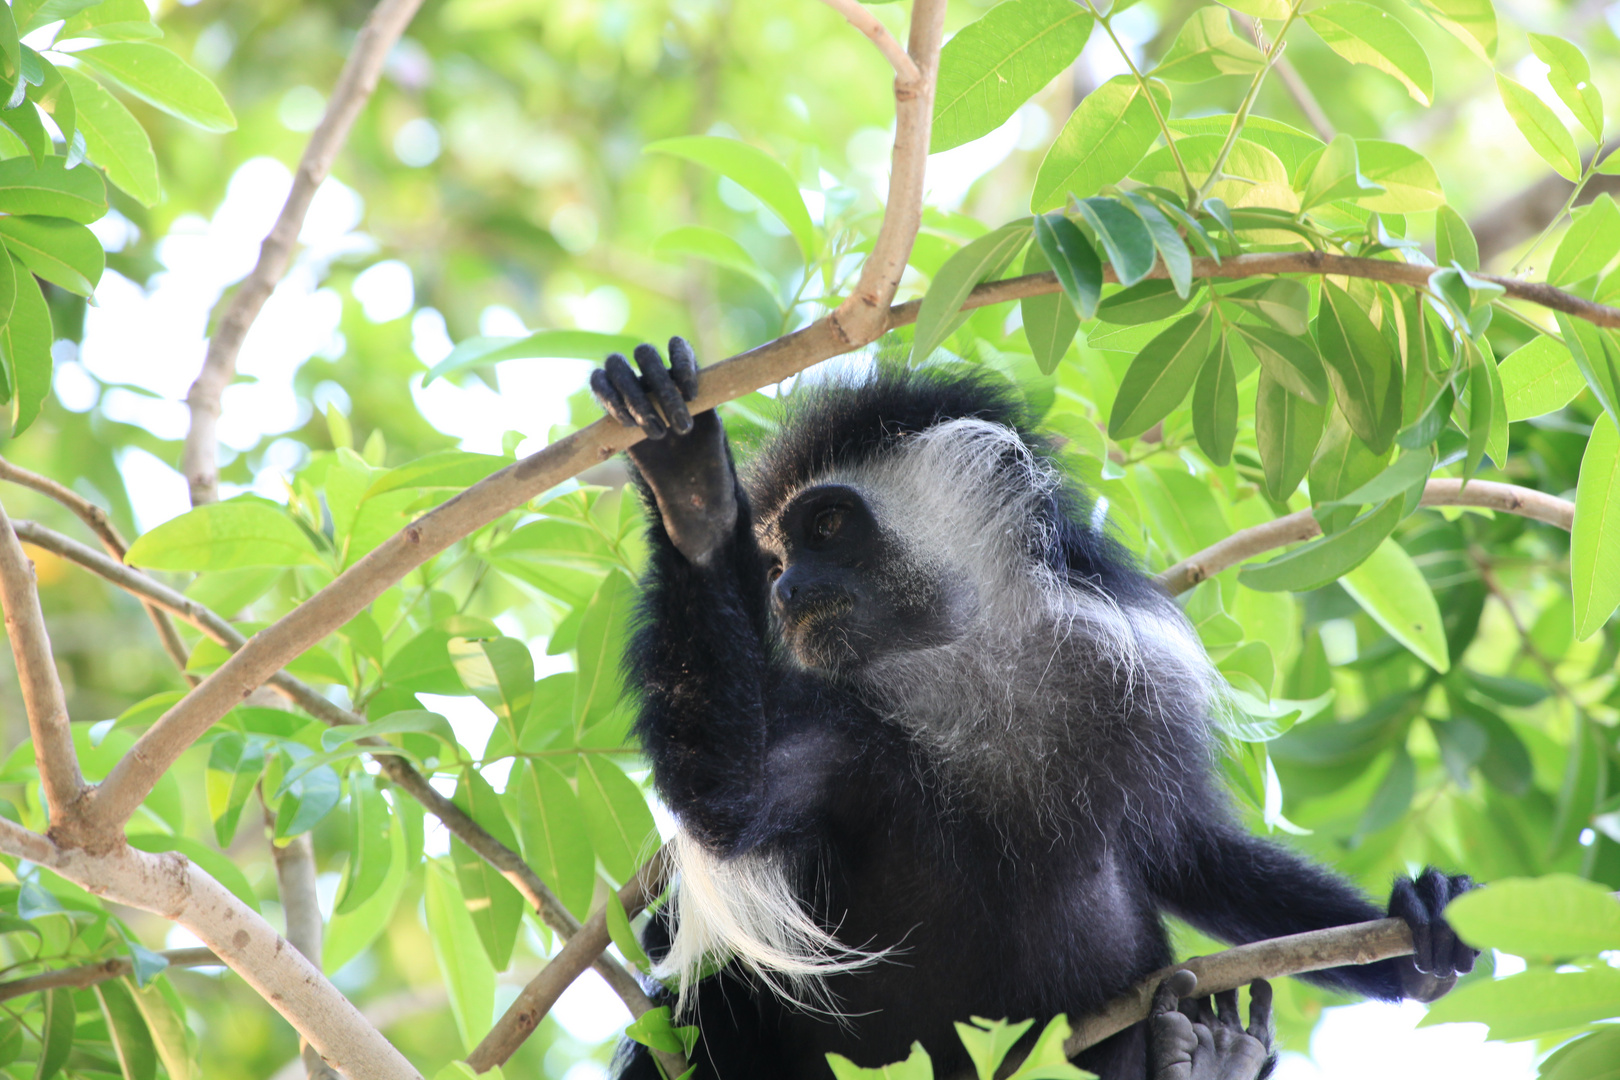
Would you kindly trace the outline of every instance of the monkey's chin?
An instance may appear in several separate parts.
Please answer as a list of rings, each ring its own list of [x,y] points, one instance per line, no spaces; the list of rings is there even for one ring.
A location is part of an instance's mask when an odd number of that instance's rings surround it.
[[[851,644],[847,632],[835,620],[809,618],[780,627],[780,636],[787,656],[801,669],[831,675],[846,673],[861,664],[866,659]]]

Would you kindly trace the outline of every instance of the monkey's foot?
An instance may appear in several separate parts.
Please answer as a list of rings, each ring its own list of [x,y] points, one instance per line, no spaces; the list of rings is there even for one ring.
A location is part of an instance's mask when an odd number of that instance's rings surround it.
[[[1269,1074],[1275,1059],[1272,1054],[1271,987],[1264,979],[1251,983],[1249,1027],[1243,1027],[1236,990],[1194,999],[1198,981],[1192,972],[1183,970],[1166,979],[1157,990],[1149,1019],[1148,1048],[1149,1080],[1256,1080]]]

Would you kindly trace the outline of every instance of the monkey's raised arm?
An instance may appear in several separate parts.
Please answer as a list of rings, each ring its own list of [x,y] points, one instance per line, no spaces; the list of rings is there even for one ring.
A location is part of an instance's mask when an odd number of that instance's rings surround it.
[[[652,761],[658,790],[686,827],[719,853],[746,849],[796,827],[816,812],[834,772],[845,760],[845,741],[827,726],[826,696],[815,687],[785,687],[811,678],[770,662],[767,562],[757,545],[746,495],[738,485],[723,427],[713,409],[690,417],[685,404],[697,395],[696,363],[689,345],[679,337],[670,339],[670,370],[651,345],[636,349],[640,380],[617,353],[591,375],[591,387],[607,412],[624,424],[640,426],[649,438],[627,451],[659,514],[648,532],[652,549],[637,633],[627,655],[630,674],[642,697],[637,732]]]

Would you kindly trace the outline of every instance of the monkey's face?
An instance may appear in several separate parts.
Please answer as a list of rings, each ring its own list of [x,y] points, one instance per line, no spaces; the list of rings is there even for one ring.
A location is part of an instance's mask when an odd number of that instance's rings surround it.
[[[807,668],[830,671],[848,670],[890,653],[946,644],[963,633],[963,586],[951,584],[950,575],[926,567],[910,554],[868,499],[858,489],[840,484],[823,484],[801,491],[763,531],[763,547],[773,560],[769,573],[772,612],[782,641],[796,661]]]

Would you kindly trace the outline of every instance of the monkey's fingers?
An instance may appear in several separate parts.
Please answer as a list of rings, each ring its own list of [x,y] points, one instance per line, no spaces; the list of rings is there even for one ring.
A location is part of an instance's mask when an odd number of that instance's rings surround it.
[[[656,348],[646,343],[637,346],[634,352],[636,362],[642,373],[644,385],[660,408],[670,428],[678,435],[685,435],[692,430],[693,422],[683,397],[672,378]]]
[[[1210,996],[1205,996],[1197,1000],[1197,1016],[1195,1022],[1213,1031],[1217,1024],[1214,1005],[1214,998]]]
[[[1264,979],[1256,979],[1250,985],[1250,1005],[1248,1034],[1261,1042],[1269,1049],[1273,1038],[1273,1018],[1272,1013],[1273,991],[1270,983]]]
[[[1391,898],[1389,915],[1403,919],[1407,923],[1413,938],[1414,950],[1411,959],[1418,971],[1427,974],[1434,971],[1434,959],[1433,936],[1431,930],[1432,918],[1429,904],[1425,902],[1423,879],[1416,881],[1404,878],[1397,881]]]
[[[1177,1010],[1180,999],[1192,993],[1197,987],[1197,976],[1190,971],[1180,970],[1161,982],[1155,994],[1151,1012],[1155,1015],[1161,1015]]]
[[[698,368],[695,354],[691,346],[684,338],[674,336],[669,339],[668,349],[670,364],[670,374],[686,401],[694,400],[698,391]]]
[[[1218,1020],[1221,1026],[1230,1029],[1234,1032],[1242,1031],[1242,1021],[1236,989],[1222,992],[1215,995],[1215,1005],[1218,1011]]]
[[[668,428],[651,403],[637,378],[622,354],[614,353],[607,358],[601,370],[611,388],[620,398],[633,421],[650,439],[661,439],[667,434]]]
[[[635,421],[627,410],[621,397],[612,386],[603,370],[599,368],[590,373],[589,384],[594,397],[603,410],[622,426],[628,427],[635,426]]]

